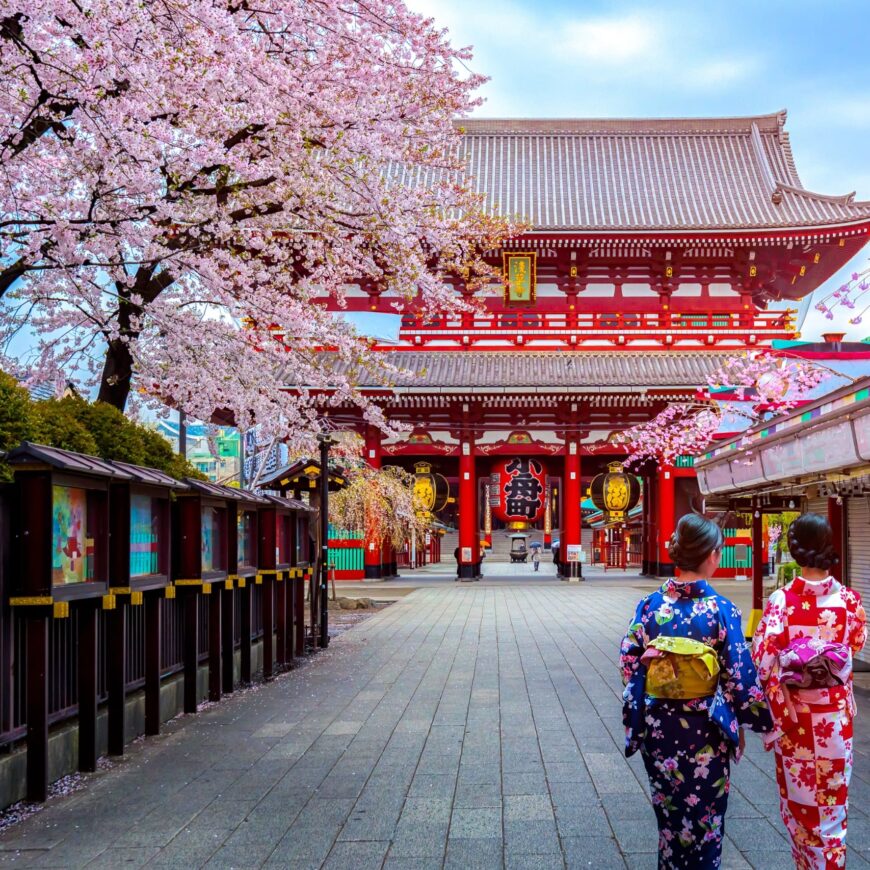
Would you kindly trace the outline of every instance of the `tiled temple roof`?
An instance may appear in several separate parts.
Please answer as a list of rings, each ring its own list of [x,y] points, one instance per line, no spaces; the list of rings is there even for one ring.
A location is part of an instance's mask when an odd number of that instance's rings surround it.
[[[484,194],[491,208],[504,215],[520,218],[542,231],[635,231],[814,227],[870,220],[870,202],[854,202],[854,194],[832,197],[804,190],[794,163],[783,112],[746,118],[593,120],[467,120],[459,122],[464,132],[462,147],[476,191]],[[414,176],[395,166],[392,171],[405,183],[432,183],[434,173]]]
[[[524,387],[532,388],[661,387],[700,387],[706,385],[708,376],[722,365],[730,354],[698,351],[675,352],[661,351],[642,354],[620,352],[442,351],[416,352],[384,352],[384,360],[402,371],[394,380],[394,386],[408,388],[492,388],[496,390]],[[378,386],[361,373],[356,380],[363,386]],[[336,368],[344,371],[344,366],[337,363]]]

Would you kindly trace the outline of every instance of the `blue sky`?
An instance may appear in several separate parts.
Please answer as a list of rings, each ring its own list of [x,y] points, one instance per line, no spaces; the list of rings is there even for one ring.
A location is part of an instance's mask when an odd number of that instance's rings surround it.
[[[831,195],[857,191],[858,198],[870,200],[870,52],[867,45],[870,17],[869,0],[789,0],[730,0],[726,2],[572,2],[557,0],[405,0],[411,8],[430,16],[449,31],[454,45],[473,45],[476,53],[471,68],[491,78],[481,91],[487,102],[475,114],[482,117],[645,117],[746,115],[772,112],[785,108],[798,171],[806,188]],[[811,312],[803,328],[806,339],[835,326],[855,340],[867,336],[867,327],[850,327],[844,311],[833,324]],[[838,277],[868,265],[870,246]]]

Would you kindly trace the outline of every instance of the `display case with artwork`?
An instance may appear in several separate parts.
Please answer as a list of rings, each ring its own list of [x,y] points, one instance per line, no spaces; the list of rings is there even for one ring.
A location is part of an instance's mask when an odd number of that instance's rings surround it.
[[[110,516],[111,542],[110,548],[111,586],[113,591],[141,591],[166,586],[170,578],[170,550],[171,538],[170,507],[172,494],[187,491],[187,485],[157,470],[114,461],[114,466],[125,472],[130,480],[113,482],[110,488],[112,507]]]
[[[258,541],[260,525],[260,510],[269,504],[267,499],[245,490],[237,490],[240,499],[235,502],[235,514],[231,525],[231,529],[229,553],[231,572],[241,578],[248,578],[256,575],[259,565],[259,550]]]
[[[238,489],[195,479],[187,478],[187,491],[178,494],[175,506],[175,535],[173,546],[176,583],[187,584],[201,582],[218,582],[232,575],[235,564],[230,561],[230,545],[236,541],[237,504],[241,501],[242,495]]]
[[[11,602],[15,605],[46,605],[54,602],[101,595],[106,592],[109,576],[109,515],[110,485],[131,479],[129,474],[114,464],[97,458],[28,442],[7,453],[7,461],[15,475],[12,518],[13,545],[12,549]]]
[[[296,563],[295,555],[297,544],[297,517],[301,511],[307,515],[308,507],[301,502],[274,495],[267,495],[268,504],[260,510],[260,570],[284,571]]]
[[[310,515],[310,510],[302,511],[301,510],[297,513],[295,521],[296,525],[295,542],[295,557],[294,564],[298,566],[307,566],[311,562]]]

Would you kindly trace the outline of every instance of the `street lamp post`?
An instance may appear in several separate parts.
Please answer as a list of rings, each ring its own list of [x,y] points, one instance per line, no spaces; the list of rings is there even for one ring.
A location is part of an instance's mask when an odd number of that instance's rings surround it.
[[[320,434],[318,438],[320,445],[320,527],[321,550],[320,561],[320,635],[319,644],[321,648],[325,648],[329,645],[328,624],[328,504],[329,474],[328,470],[329,450],[332,440],[328,434]]]

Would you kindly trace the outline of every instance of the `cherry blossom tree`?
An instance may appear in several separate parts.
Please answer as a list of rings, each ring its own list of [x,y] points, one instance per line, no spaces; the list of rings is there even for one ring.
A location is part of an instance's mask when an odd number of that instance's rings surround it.
[[[31,379],[44,379],[61,369],[99,387],[99,398],[123,409],[132,393],[162,400],[206,420],[218,410],[247,428],[255,419],[279,436],[306,440],[326,404],[353,401],[365,408],[369,421],[384,423],[355,388],[354,371],[381,365],[346,323],[331,316],[320,303],[326,297],[343,301],[348,283],[363,281],[402,304],[448,313],[464,306],[446,280],[457,277],[473,289],[492,277],[480,254],[516,228],[488,215],[464,178],[454,119],[474,109],[480,77],[463,70],[470,52],[453,48],[434,24],[391,0],[265,0],[259,3],[194,0],[92,0],[0,0],[0,153],[5,171],[0,179],[0,293],[5,292],[0,342],[6,347],[22,329],[38,335],[37,347],[21,364]],[[324,368],[319,349],[332,349],[341,373]]]
[[[633,465],[652,460],[658,464],[671,465],[679,455],[698,455],[707,448],[726,420],[733,420],[737,425],[757,422],[764,413],[778,413],[794,408],[832,374],[831,370],[814,362],[766,350],[752,350],[728,358],[708,379],[708,388],[695,403],[674,403],[667,406],[650,421],[633,427],[612,437],[615,443],[625,446],[628,452],[626,464]]]
[[[624,463],[628,466],[635,466],[651,460],[662,465],[672,465],[679,455],[697,455],[708,445],[721,424],[721,410],[713,403],[675,403],[668,405],[652,419],[615,435],[611,441],[627,448],[628,455]]]
[[[329,507],[329,521],[338,528],[349,531],[365,530],[367,542],[373,542],[378,550],[384,542],[399,550],[411,539],[421,539],[431,524],[415,494],[415,475],[395,466],[387,466],[377,469],[362,463],[346,472],[349,480],[345,487],[330,496]]]

